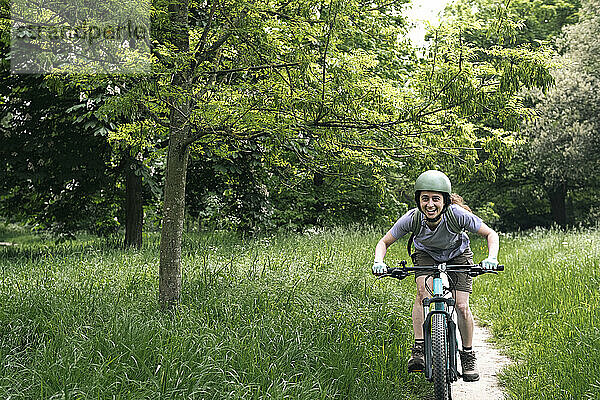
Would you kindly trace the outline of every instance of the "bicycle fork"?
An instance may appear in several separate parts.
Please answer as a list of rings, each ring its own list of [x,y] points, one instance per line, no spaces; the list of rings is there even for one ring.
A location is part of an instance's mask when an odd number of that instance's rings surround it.
[[[435,295],[432,299],[427,298],[423,299],[424,314],[426,317],[423,325],[424,341],[425,377],[430,381],[433,379],[432,374],[432,357],[431,322],[432,316],[436,314],[443,314],[446,322],[446,337],[448,348],[448,377],[451,382],[457,381],[460,375],[457,369],[457,348],[456,325],[450,314],[447,310],[455,305],[455,300],[452,298],[446,298],[440,295]],[[434,309],[430,310],[431,303],[434,303]]]

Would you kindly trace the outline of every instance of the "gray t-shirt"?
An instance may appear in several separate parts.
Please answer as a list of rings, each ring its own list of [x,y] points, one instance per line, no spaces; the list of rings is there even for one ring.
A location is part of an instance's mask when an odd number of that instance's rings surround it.
[[[414,241],[415,249],[424,251],[430,255],[433,259],[439,262],[446,262],[462,253],[471,246],[469,238],[465,232],[457,234],[452,232],[448,226],[447,217],[444,213],[439,224],[433,231],[427,226],[425,218],[422,219],[420,232],[415,236]],[[475,233],[480,229],[482,222],[480,218],[469,212],[458,205],[452,204],[451,207],[460,227],[467,231]],[[418,210],[415,208],[410,210],[399,219],[388,232],[397,239],[412,231],[412,216]]]

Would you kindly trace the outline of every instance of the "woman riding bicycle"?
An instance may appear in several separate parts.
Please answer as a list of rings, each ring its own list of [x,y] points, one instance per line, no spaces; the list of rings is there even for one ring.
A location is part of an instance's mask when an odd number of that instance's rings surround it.
[[[430,170],[420,174],[414,185],[416,208],[410,210],[399,219],[376,246],[374,263],[372,270],[375,275],[381,275],[387,273],[387,267],[383,260],[388,247],[406,234],[414,231],[414,241],[415,252],[411,255],[414,265],[435,265],[441,263],[467,265],[473,264],[473,254],[470,248],[470,240],[466,233],[452,229],[451,219],[456,221],[460,229],[475,233],[487,238],[488,256],[482,263],[482,268],[493,268],[498,265],[497,256],[499,248],[499,239],[497,233],[490,228],[478,217],[458,205],[451,204],[451,184],[449,179],[443,172]],[[459,351],[464,381],[477,381],[479,377],[476,365],[476,358],[472,346],[474,322],[469,305],[469,296],[472,291],[472,278],[465,273],[449,272],[449,279],[456,305],[458,325],[462,340],[463,351]],[[408,362],[408,371],[413,372],[423,371],[425,366],[423,355],[423,324],[424,320],[422,300],[428,296],[425,274],[415,274],[417,293],[413,307],[412,316],[415,343],[412,349],[412,355]],[[414,230],[415,213],[422,213],[420,225]],[[429,288],[432,282],[427,282]]]

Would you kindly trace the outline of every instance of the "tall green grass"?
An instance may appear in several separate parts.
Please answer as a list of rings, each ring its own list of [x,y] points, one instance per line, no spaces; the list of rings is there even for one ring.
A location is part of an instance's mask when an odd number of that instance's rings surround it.
[[[0,249],[0,398],[23,399],[161,399],[423,399],[432,389],[421,377],[407,376],[405,365],[411,343],[410,314],[412,282],[374,281],[370,273],[374,247],[382,232],[342,230],[299,235],[287,235],[246,241],[227,234],[186,237],[184,243],[182,304],[173,315],[157,311],[157,240],[149,236],[146,246],[142,251],[125,251],[98,240],[57,244],[40,243]]]
[[[92,239],[58,244],[30,239],[17,246],[0,248],[0,398],[23,399],[370,399],[427,399],[432,387],[420,376],[408,376],[405,368],[412,340],[410,313],[414,290],[411,278],[404,281],[375,280],[370,273],[374,247],[383,232],[366,229],[340,230],[246,240],[225,233],[186,236],[184,242],[182,303],[174,314],[157,311],[158,238],[146,236],[144,249],[127,252],[106,241]],[[502,237],[500,258],[507,270],[497,276],[477,277],[472,301],[476,316],[491,328],[494,338],[516,362],[500,376],[511,399],[600,399],[600,254],[600,231],[580,232],[539,231]],[[390,248],[386,261],[405,259],[404,241]],[[486,256],[485,242],[479,239],[472,240],[476,261]]]
[[[506,270],[493,279],[477,279],[475,290],[479,293],[474,299],[477,314],[490,325],[495,338],[515,362],[500,378],[509,390],[509,399],[578,399],[600,399],[600,230],[584,230],[566,233],[558,231],[536,231],[502,239],[501,260],[506,266]]]

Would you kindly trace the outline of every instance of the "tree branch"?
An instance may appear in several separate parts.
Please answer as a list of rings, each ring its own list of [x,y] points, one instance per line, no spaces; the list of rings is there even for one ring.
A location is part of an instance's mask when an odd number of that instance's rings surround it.
[[[253,71],[261,70],[266,69],[270,69],[285,68],[294,66],[298,66],[302,63],[296,62],[291,63],[285,63],[264,65],[247,67],[229,69],[225,70],[205,71],[204,74],[215,75],[219,75],[236,72]]]
[[[392,0],[385,3],[379,5],[373,6],[371,6],[375,3],[370,1],[364,3],[359,6],[361,8],[369,6],[373,7],[367,9],[367,10],[364,11],[380,11],[385,8],[391,5],[393,5],[399,3],[399,1],[397,0]],[[402,5],[406,2],[402,1],[400,1],[401,5]]]
[[[197,54],[201,53],[203,51],[207,41],[208,33],[212,25],[212,22],[214,18],[214,14],[219,0],[213,0],[210,11],[209,17],[200,39],[198,44],[196,48],[193,53],[193,59],[195,60]]]
[[[225,33],[210,46],[204,53],[204,57],[202,59],[206,60],[209,55],[213,53],[223,45],[229,38],[233,33],[233,31],[237,26],[246,16],[248,10],[243,10],[237,20],[233,22],[229,21],[230,23],[230,29]]]
[[[204,137],[209,135],[214,134],[226,135],[234,138],[238,140],[250,140],[255,139],[259,137],[265,136],[268,132],[265,130],[256,130],[245,132],[238,133],[233,131],[230,126],[220,126],[216,127],[205,127],[199,131],[194,135],[192,135],[183,142],[183,146],[187,147],[188,146]]]
[[[465,163],[467,163],[467,161],[461,157],[458,157],[460,156],[448,152],[439,147],[421,146],[424,148],[444,154],[457,159]]]
[[[145,114],[150,117],[153,121],[162,126],[166,128],[170,128],[168,121],[162,119],[151,110],[150,109],[146,103],[142,102],[137,102],[138,106],[142,111]]]

